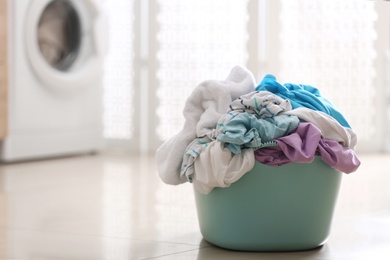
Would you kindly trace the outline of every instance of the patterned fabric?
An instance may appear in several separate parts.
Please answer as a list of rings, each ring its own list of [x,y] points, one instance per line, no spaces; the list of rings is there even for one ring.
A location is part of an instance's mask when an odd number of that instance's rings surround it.
[[[282,112],[287,111],[293,109],[289,101],[290,100],[283,99],[276,95],[268,91],[255,91],[242,96],[238,99],[233,101],[230,107],[230,111],[242,112],[254,114],[259,118],[263,118],[272,117],[277,115]]]
[[[248,148],[257,149],[263,146],[263,144],[277,138],[288,134],[298,126],[299,120],[297,116],[281,115],[277,115],[273,117],[263,118],[257,118],[255,115],[246,113],[240,113],[224,125],[221,130],[221,134],[218,135],[217,140],[225,143],[225,147],[235,154],[239,154],[242,149]]]

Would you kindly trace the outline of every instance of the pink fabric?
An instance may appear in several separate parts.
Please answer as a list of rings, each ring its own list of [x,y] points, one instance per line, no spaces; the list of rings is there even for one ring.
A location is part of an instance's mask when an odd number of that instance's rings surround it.
[[[321,137],[321,132],[317,127],[310,123],[300,123],[297,129],[287,136],[282,137],[275,140],[278,144],[278,146],[262,148],[255,151],[255,159],[261,163],[274,166],[286,164],[291,162],[306,163],[311,163],[314,159],[315,156],[321,156],[321,159],[333,168],[341,172],[350,173],[356,171],[360,164],[360,162],[353,150],[344,147],[335,140],[323,139]]]

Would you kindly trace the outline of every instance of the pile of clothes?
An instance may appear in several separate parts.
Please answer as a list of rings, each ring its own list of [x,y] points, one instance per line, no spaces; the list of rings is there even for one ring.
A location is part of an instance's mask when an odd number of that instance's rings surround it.
[[[183,129],[160,146],[156,153],[157,167],[161,180],[168,184],[176,185],[190,181],[198,192],[206,194],[216,187],[228,187],[253,168],[256,161],[267,165],[276,166],[287,164],[291,162],[311,163],[317,155],[331,167],[341,172],[348,173],[355,172],[361,163],[354,152],[357,140],[357,136],[341,113],[312,86],[299,84],[280,84],[273,75],[266,75],[257,87],[252,73],[244,67],[237,66],[233,68],[226,80],[207,80],[198,85],[187,99],[184,109],[185,122]]]

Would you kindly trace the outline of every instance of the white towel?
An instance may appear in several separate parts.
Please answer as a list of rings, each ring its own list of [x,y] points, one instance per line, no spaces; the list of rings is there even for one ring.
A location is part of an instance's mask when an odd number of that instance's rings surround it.
[[[245,68],[240,66],[235,66],[231,71],[229,75],[226,79],[221,81],[215,80],[210,80],[200,83],[193,91],[186,101],[183,113],[185,118],[185,122],[182,130],[164,143],[157,149],[156,154],[157,167],[161,180],[168,184],[177,185],[188,180],[184,177],[180,178],[180,170],[181,164],[186,148],[195,138],[203,136],[211,132],[215,128],[219,118],[227,112],[232,101],[247,93],[254,91],[256,84],[253,74]]]

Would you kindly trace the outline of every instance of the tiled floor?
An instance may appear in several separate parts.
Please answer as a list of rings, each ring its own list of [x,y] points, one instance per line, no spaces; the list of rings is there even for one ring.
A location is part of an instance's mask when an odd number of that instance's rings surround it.
[[[0,165],[0,259],[37,260],[93,260],[152,259],[339,259],[357,260],[362,259],[390,259],[390,155],[361,155],[362,165],[358,172],[343,176],[342,184],[330,238],[324,246],[315,250],[300,252],[276,253],[250,253],[231,251],[218,248],[203,240],[199,230],[193,194],[191,185],[171,186],[163,184],[157,176],[153,157],[141,157],[113,152],[90,156],[84,156],[4,165]]]

